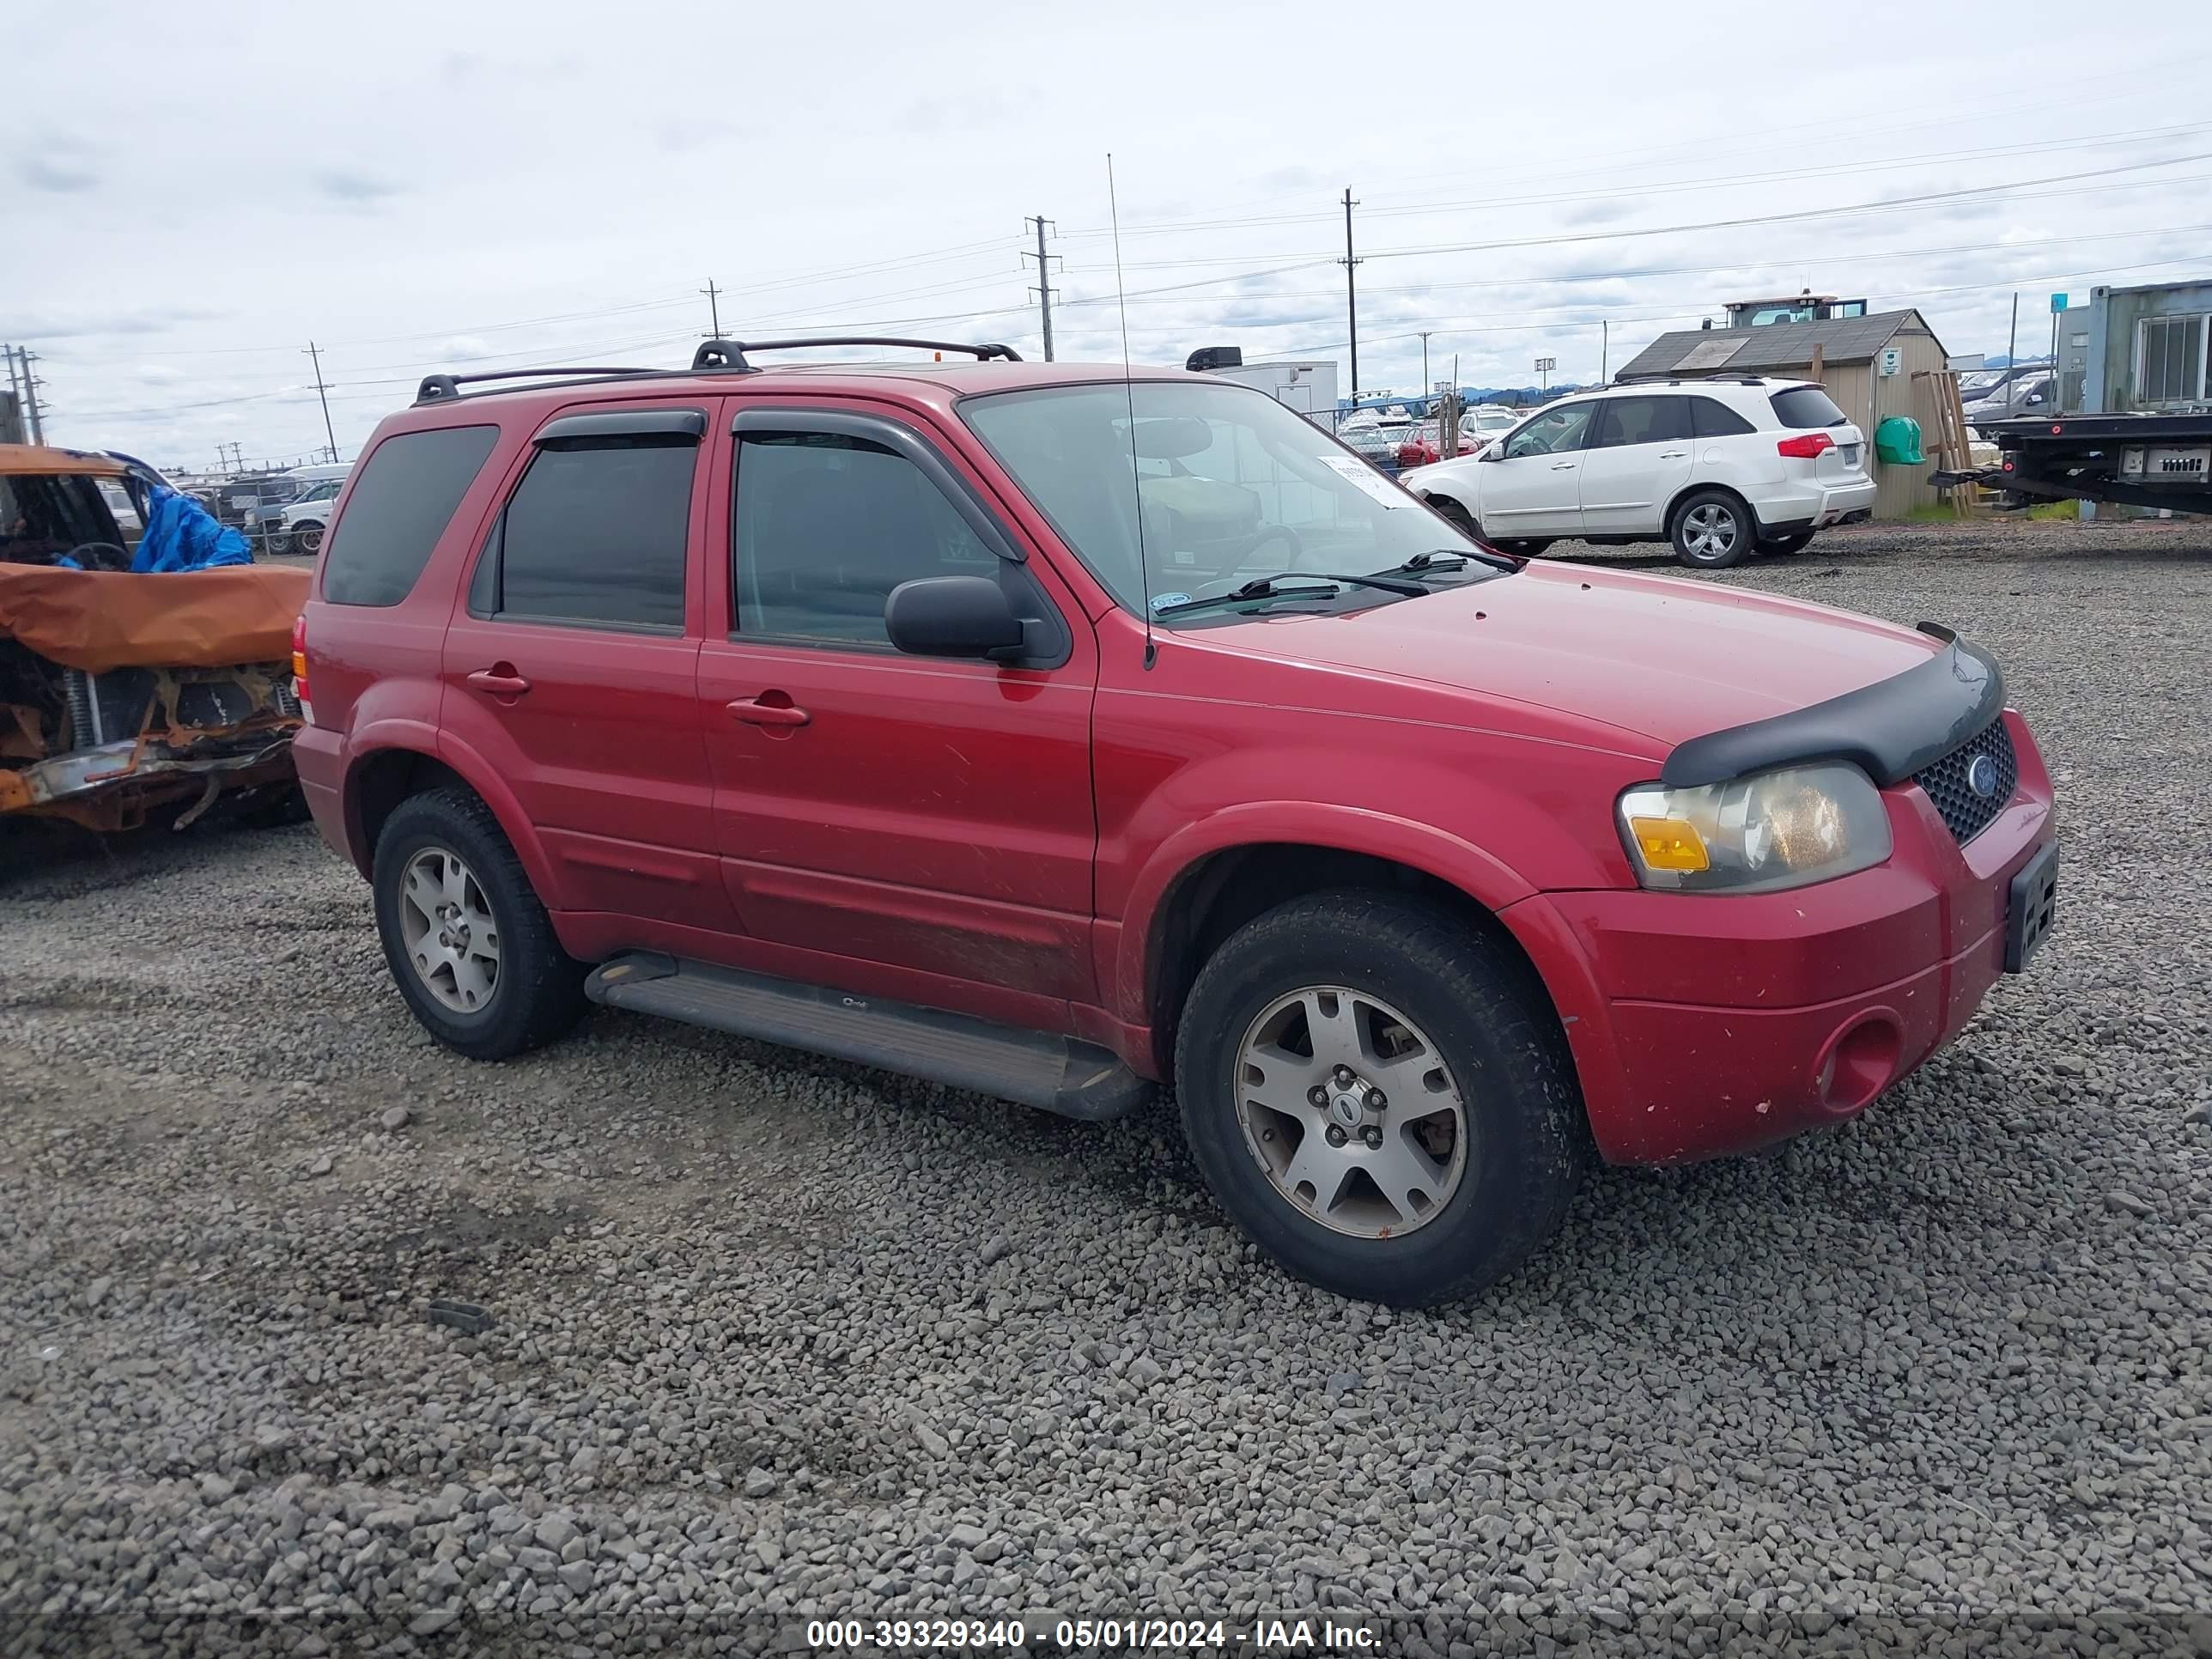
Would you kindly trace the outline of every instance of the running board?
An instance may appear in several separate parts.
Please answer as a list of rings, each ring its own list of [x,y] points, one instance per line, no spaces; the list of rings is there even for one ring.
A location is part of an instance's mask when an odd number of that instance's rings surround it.
[[[845,993],[640,951],[602,963],[586,981],[592,1001],[856,1062],[1015,1102],[1075,1119],[1100,1121],[1127,1115],[1144,1100],[1152,1087],[1107,1049],[1080,1040],[1004,1026],[970,1017]]]

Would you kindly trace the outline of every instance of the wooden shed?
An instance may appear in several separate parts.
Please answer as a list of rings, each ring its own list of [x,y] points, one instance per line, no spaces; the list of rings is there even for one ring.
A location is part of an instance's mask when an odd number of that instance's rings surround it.
[[[1668,332],[1637,355],[1618,374],[1616,380],[1685,380],[1758,375],[1817,380],[1865,435],[1869,471],[1878,484],[1873,517],[1895,520],[1941,499],[1926,477],[1937,465],[1933,447],[1938,426],[1934,375],[1947,369],[1946,351],[1918,311],[1907,309],[1860,317]],[[1879,422],[1894,415],[1910,416],[1922,426],[1924,465],[1884,465],[1872,449]]]

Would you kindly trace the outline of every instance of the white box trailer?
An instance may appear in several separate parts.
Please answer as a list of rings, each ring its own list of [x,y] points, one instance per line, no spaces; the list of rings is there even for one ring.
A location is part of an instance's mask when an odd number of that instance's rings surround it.
[[[1295,411],[1327,428],[1334,423],[1337,410],[1337,364],[1334,359],[1276,360],[1249,363],[1223,360],[1230,352],[1218,349],[1193,355],[1189,366],[1261,389]]]

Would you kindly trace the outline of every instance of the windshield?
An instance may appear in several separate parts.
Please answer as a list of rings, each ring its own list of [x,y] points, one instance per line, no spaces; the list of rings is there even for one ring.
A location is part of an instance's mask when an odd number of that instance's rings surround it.
[[[969,398],[959,404],[961,415],[1090,569],[1127,609],[1139,613],[1148,592],[1156,612],[1184,600],[1227,592],[1258,578],[1317,571],[1360,574],[1397,567],[1425,552],[1474,553],[1477,547],[1418,501],[1304,420],[1260,392],[1231,385],[1105,382]],[[1346,588],[1334,596],[1337,608],[1394,598],[1376,590]],[[1471,562],[1454,580],[1497,574]],[[1143,532],[1140,570],[1138,530],[1139,503]],[[1133,465],[1130,412],[1135,410]]]
[[[121,544],[121,532],[94,477],[79,474],[0,474],[0,561],[46,565],[87,544]]]

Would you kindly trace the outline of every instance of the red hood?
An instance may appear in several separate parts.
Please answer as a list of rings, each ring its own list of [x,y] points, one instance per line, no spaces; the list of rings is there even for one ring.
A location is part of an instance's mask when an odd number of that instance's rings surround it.
[[[1569,713],[1644,734],[1665,745],[1825,701],[1906,671],[1942,647],[1938,641],[1913,631],[1849,612],[1691,579],[1533,562],[1520,573],[1348,615],[1270,617],[1237,629],[1238,645],[1280,657],[1444,684]]]

